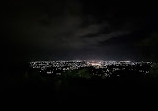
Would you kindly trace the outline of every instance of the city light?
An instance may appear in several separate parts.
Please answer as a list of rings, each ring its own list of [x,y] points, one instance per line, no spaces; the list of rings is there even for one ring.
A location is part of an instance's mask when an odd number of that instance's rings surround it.
[[[102,61],[104,60],[99,61],[95,61],[93,60],[89,61],[83,60],[84,61],[80,60],[62,61],[63,60],[59,61],[38,61],[30,62],[30,66],[32,69],[36,69],[41,73],[43,73],[47,75],[51,75],[60,76],[64,75],[63,73],[67,72],[71,73],[70,72],[74,73],[71,75],[75,75],[76,72],[72,72],[75,71],[80,71],[86,70],[90,76],[106,77],[113,77],[113,76],[117,77],[121,77],[121,74],[117,74],[117,72],[121,71],[122,73],[129,72],[138,73],[142,73],[145,75],[150,73],[150,68],[152,67],[152,63],[150,62],[141,62],[123,61]],[[83,76],[82,74],[78,72],[80,74]]]

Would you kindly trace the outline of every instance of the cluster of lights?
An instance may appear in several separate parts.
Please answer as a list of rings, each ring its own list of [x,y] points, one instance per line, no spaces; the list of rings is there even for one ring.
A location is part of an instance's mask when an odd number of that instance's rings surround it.
[[[135,71],[139,71],[137,72],[148,74],[149,72],[149,70],[145,70],[140,68],[139,70],[135,68],[137,67],[135,66],[139,66],[141,67],[145,64],[151,65],[153,63],[149,62],[140,62],[122,61],[90,61],[83,60],[85,61],[77,60],[73,60],[69,61],[40,61],[30,62],[30,66],[35,69],[40,69],[40,73],[41,71],[45,71],[48,74],[53,74],[55,71],[56,75],[61,75],[62,72],[76,70],[82,68],[88,67],[92,67],[96,70],[94,72],[92,69],[92,73],[93,75],[102,76],[103,73],[105,77],[110,77],[115,71],[124,70],[129,69],[127,70]],[[102,73],[101,73],[96,69],[101,70]],[[52,70],[47,70],[50,68]],[[118,77],[121,75],[117,75]],[[111,67],[113,68],[108,68]]]

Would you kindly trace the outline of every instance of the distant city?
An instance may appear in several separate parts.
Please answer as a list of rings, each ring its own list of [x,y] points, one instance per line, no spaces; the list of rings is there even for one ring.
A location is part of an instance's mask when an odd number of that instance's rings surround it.
[[[142,62],[123,61],[115,61],[91,60],[76,60],[64,61],[60,60],[62,61],[34,61],[29,63],[31,70],[35,70],[41,74],[42,76],[59,77],[66,77],[79,78],[77,77],[84,78],[100,78],[102,79],[114,77],[117,78],[124,77],[143,76],[147,76],[150,72],[150,70],[153,64],[152,62],[146,62],[140,61]]]

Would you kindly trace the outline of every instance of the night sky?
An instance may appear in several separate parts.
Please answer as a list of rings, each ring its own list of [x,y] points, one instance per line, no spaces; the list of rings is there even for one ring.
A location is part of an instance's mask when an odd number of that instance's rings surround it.
[[[157,60],[157,55],[156,50],[158,46],[158,32],[157,28],[158,24],[157,5],[154,3],[144,2],[134,2],[130,1],[126,2],[114,1],[106,1],[102,2],[98,0],[94,1],[82,0],[39,0],[35,1],[31,0],[7,0],[1,4],[1,15],[2,23],[1,27],[3,31],[2,34],[3,40],[2,38],[1,44],[3,45],[2,49],[4,50],[4,57],[7,57],[8,62],[23,61],[46,60],[59,60],[82,59],[92,59],[96,60],[100,59],[107,60],[130,60],[134,61],[143,60]]]

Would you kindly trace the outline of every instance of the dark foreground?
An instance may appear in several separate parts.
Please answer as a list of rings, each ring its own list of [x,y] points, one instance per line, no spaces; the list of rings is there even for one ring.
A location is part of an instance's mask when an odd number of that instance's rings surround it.
[[[2,77],[1,82],[1,100],[3,104],[7,104],[8,105],[12,104],[16,104],[15,107],[21,104],[25,106],[24,108],[30,106],[30,104],[34,106],[37,103],[37,107],[41,107],[45,104],[48,104],[45,106],[49,107],[53,107],[60,106],[57,108],[64,108],[61,106],[65,105],[69,107],[75,106],[80,107],[84,106],[88,106],[91,108],[94,106],[99,105],[104,107],[104,108],[109,106],[109,105],[113,106],[112,108],[116,105],[123,106],[124,108],[125,104],[130,105],[139,104],[143,103],[145,106],[152,102],[156,104],[155,100],[157,100],[158,92],[158,84],[157,79],[155,79],[148,77],[139,77],[117,78],[103,79],[105,80],[99,79],[81,79],[75,78],[71,79],[55,78],[45,78],[41,79],[40,76],[31,77],[27,77],[23,71],[19,72],[15,71],[11,73],[9,70],[10,73]]]
[[[94,104],[110,102],[114,103],[118,103],[128,101],[133,101],[138,102],[139,100],[156,99],[157,95],[158,95],[157,90],[157,83],[156,81],[144,80],[128,79],[130,80],[117,80],[113,79],[105,80],[79,80],[81,79],[66,80],[56,79],[56,80],[44,82],[36,81],[32,80],[19,83],[19,82],[12,83],[8,83],[3,82],[3,84],[5,83],[5,87],[3,87],[1,91],[2,93],[1,95],[4,100],[8,102],[13,102],[13,104],[15,100],[23,101],[27,101],[28,100],[31,102],[39,102],[41,103],[50,101],[51,102],[59,104],[71,104],[75,103],[75,104],[79,103]]]

